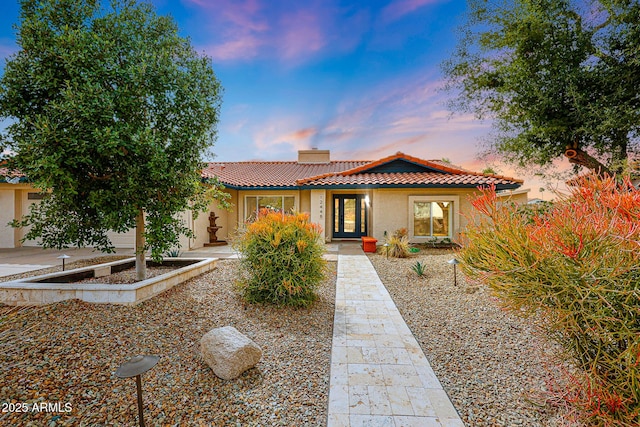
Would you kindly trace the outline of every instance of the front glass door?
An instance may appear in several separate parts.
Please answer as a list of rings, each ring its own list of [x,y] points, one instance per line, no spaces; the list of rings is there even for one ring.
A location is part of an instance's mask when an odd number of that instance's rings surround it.
[[[365,195],[360,194],[354,195],[333,195],[333,237],[338,238],[356,238],[367,235],[367,214],[368,210]]]

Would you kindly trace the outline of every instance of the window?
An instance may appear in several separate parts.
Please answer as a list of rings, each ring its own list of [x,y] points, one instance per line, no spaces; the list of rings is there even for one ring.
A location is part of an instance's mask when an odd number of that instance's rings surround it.
[[[455,223],[454,208],[458,202],[458,196],[443,197],[435,196],[413,196],[409,198],[409,228],[410,236],[414,241],[449,238],[453,238],[453,231],[456,227]]]
[[[259,210],[265,208],[281,212],[291,212],[295,207],[295,196],[245,196],[245,221],[252,221],[257,217]]]

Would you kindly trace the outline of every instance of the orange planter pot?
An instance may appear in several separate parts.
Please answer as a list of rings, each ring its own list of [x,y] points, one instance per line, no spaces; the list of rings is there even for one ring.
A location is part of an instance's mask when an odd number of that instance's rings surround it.
[[[376,247],[377,239],[371,237],[367,237],[363,236],[362,238],[361,236],[363,250],[364,252],[368,252],[375,253],[376,251]]]

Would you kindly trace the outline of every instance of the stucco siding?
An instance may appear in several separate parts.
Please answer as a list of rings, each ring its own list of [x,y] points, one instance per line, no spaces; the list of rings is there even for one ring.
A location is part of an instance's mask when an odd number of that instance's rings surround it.
[[[472,208],[469,198],[473,194],[479,194],[476,189],[439,189],[435,190],[423,189],[376,189],[373,194],[372,201],[372,221],[369,234],[380,241],[384,240],[384,232],[391,233],[400,228],[409,228],[409,197],[423,196],[428,197],[453,197],[458,206],[454,206],[454,221],[456,225],[453,230],[453,239],[457,240],[460,232],[464,229],[467,223],[465,216]]]
[[[213,202],[205,212],[200,212],[197,219],[193,220],[193,229],[196,235],[195,239],[191,241],[191,249],[200,248],[210,241],[208,227],[210,226],[209,215],[213,212],[218,217],[216,220],[216,226],[220,227],[215,236],[220,240],[228,240],[229,236],[232,235],[236,227],[235,214],[237,199],[237,191],[231,190],[226,192],[232,196],[228,201],[232,204],[230,211],[222,208],[218,206],[218,202]]]
[[[13,248],[15,245],[15,230],[7,224],[14,219],[15,209],[15,192],[13,189],[7,190],[0,189],[0,222],[1,226],[0,231],[0,248]]]
[[[302,190],[298,193],[300,194],[299,208],[299,212],[309,213],[309,215],[312,211],[311,204],[311,190]]]
[[[510,194],[502,194],[498,193],[498,200],[502,202],[506,201],[518,204],[527,204],[528,200],[528,190],[525,192],[521,192]]]
[[[20,199],[21,208],[23,215],[29,214],[31,205],[40,201],[34,200],[29,199],[29,193],[37,193],[37,190],[31,189],[27,191],[20,191]],[[22,246],[39,246],[39,240],[25,240],[22,244]],[[26,227],[21,230],[20,235],[20,239],[29,231],[31,227]]]
[[[389,190],[379,189],[374,191],[371,206],[372,210],[373,224],[370,224],[369,234],[380,241],[384,240],[384,232],[391,234],[398,229],[407,227],[408,207],[408,199],[409,193],[402,190]]]
[[[216,202],[212,203],[208,211],[202,212],[195,220],[190,212],[183,213],[181,217],[187,226],[194,230],[196,237],[190,240],[184,237],[180,238],[181,250],[200,248],[209,241],[209,212],[215,212],[218,217],[217,224],[220,228],[217,234],[218,240],[227,240],[244,221],[246,196],[293,196],[295,200],[295,207],[298,211],[310,213],[312,221],[320,223],[323,227],[326,240],[332,240],[334,215],[333,194],[361,194],[368,195],[369,207],[367,220],[368,224],[368,235],[376,238],[382,243],[385,231],[391,233],[400,228],[411,228],[410,203],[411,197],[447,197],[454,201],[452,237],[455,241],[468,222],[466,216],[472,209],[470,196],[479,192],[474,189],[398,189],[326,190],[320,188],[316,190],[225,190],[230,196],[231,209],[227,211],[218,207]],[[27,185],[18,185],[0,184],[0,247],[5,248],[20,246],[19,240],[28,230],[13,229],[7,225],[11,220],[29,212],[29,207],[39,200],[29,199],[28,194],[38,192]],[[133,248],[135,243],[135,229],[128,232],[119,234],[111,233],[112,241],[117,248]],[[527,190],[520,190],[509,195],[511,201],[518,203],[525,203],[527,199]],[[33,241],[25,241],[24,246],[35,246],[39,242]]]

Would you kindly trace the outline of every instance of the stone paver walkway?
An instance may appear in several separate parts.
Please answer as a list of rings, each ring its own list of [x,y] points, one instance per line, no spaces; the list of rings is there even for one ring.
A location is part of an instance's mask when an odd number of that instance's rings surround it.
[[[367,257],[361,252],[351,250],[345,254],[338,255],[338,267],[328,415],[328,427],[384,426],[397,427],[464,426],[458,414],[431,368],[425,356]]]

